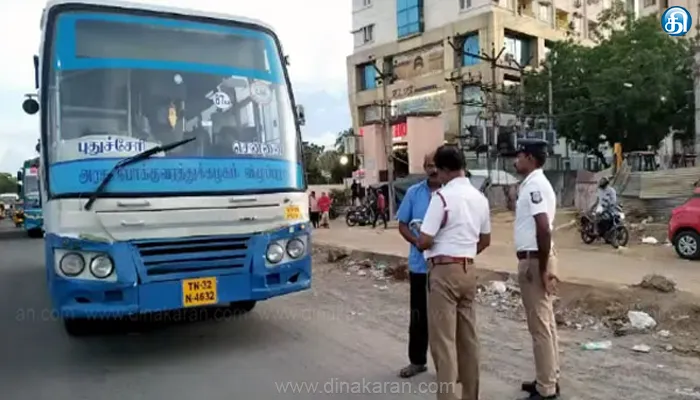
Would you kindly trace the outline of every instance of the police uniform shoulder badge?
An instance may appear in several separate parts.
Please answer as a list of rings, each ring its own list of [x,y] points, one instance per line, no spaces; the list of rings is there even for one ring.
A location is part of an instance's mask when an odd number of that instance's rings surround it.
[[[537,204],[541,203],[542,201],[542,197],[540,192],[538,191],[532,191],[534,192],[530,192],[530,196],[532,203]]]

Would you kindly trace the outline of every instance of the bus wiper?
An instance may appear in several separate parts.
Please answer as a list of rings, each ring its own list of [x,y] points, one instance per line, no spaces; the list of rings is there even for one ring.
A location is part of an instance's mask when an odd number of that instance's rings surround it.
[[[132,156],[120,160],[109,172],[103,179],[85,204],[84,209],[89,211],[92,207],[92,206],[101,193],[103,193],[107,185],[111,180],[116,172],[123,167],[146,159],[157,153],[166,152],[193,141],[196,140],[196,137],[192,137],[168,144],[157,146]]]

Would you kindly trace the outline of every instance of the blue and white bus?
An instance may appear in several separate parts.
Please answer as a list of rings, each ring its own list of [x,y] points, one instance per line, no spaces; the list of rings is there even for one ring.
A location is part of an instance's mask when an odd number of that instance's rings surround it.
[[[42,237],[43,233],[43,218],[41,202],[41,197],[39,191],[39,177],[38,175],[40,163],[39,157],[27,160],[23,164],[22,169],[18,171],[17,178],[18,184],[20,191],[19,195],[22,203],[24,219],[23,226],[29,237],[36,238]]]
[[[90,319],[122,316],[226,304],[238,312],[249,312],[258,301],[308,289],[311,284],[310,229],[300,134],[304,109],[296,106],[280,41],[271,28],[257,21],[215,13],[103,0],[52,0],[42,14],[42,44],[34,62],[39,102],[29,97],[22,106],[28,114],[40,113],[41,195],[43,202],[47,277],[52,300],[70,335],[85,334]]]

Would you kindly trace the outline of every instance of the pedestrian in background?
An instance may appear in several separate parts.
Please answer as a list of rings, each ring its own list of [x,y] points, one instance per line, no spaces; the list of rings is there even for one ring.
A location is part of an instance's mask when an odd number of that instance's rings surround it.
[[[320,226],[325,228],[329,228],[329,214],[331,205],[331,201],[330,197],[325,193],[327,192],[323,192],[318,200],[318,206],[321,213],[321,217]]]
[[[520,141],[515,165],[516,171],[524,177],[518,192],[514,225],[514,240],[518,262],[518,279],[529,332],[532,337],[536,374],[536,380],[524,382],[521,386],[522,390],[528,392],[531,400],[550,400],[557,399],[560,393],[559,382],[559,362],[558,341],[552,299],[558,279],[556,275],[556,263],[552,243],[552,229],[556,211],[556,195],[542,168],[546,160],[548,142],[540,140]]]
[[[377,189],[376,203],[376,207],[373,220],[372,227],[375,228],[378,220],[380,218],[382,219],[385,229],[389,228],[388,227],[387,215],[386,204],[386,198],[381,188]]]
[[[356,206],[359,205],[360,193],[360,186],[356,180],[353,180],[353,182],[351,185],[351,198],[352,206]]]
[[[397,212],[397,218],[399,222],[399,233],[410,245],[408,264],[409,269],[410,303],[410,315],[408,345],[408,358],[410,363],[399,371],[399,377],[409,378],[427,370],[428,335],[427,296],[427,264],[422,252],[417,247],[419,232],[432,195],[441,186],[438,178],[433,159],[434,153],[424,156],[424,170],[428,178],[408,188]]]
[[[477,280],[474,258],[490,245],[491,229],[488,200],[465,176],[465,163],[461,151],[454,146],[442,145],[436,151],[434,159],[439,179],[444,186],[432,196],[422,224],[417,247],[423,250],[429,266],[428,297],[429,343],[435,366],[438,384],[437,400],[479,400],[479,344],[476,331],[475,299],[477,291]],[[461,396],[456,395],[456,381],[460,381],[462,388]]]
[[[318,201],[315,191],[311,191],[309,196],[310,218],[313,227],[318,229],[320,217],[320,210],[318,205]]]

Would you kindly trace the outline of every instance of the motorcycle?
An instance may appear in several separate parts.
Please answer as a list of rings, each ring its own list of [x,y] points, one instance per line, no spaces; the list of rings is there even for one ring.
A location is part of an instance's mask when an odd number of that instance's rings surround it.
[[[372,223],[374,217],[374,213],[372,209],[367,205],[362,205],[353,207],[347,211],[346,216],[346,222],[347,226],[352,227],[356,225],[364,226]]]
[[[610,223],[609,229],[605,232],[598,232],[596,225],[596,218],[590,213],[582,215],[579,222],[579,228],[582,241],[586,244],[591,244],[599,239],[603,239],[614,248],[623,247],[627,245],[629,240],[629,232],[626,226],[624,225],[625,215],[622,211],[621,206],[618,206],[618,211],[613,217]]]
[[[23,210],[16,210],[13,215],[12,218],[15,225],[15,227],[20,228],[23,226],[24,220],[24,214]]]

